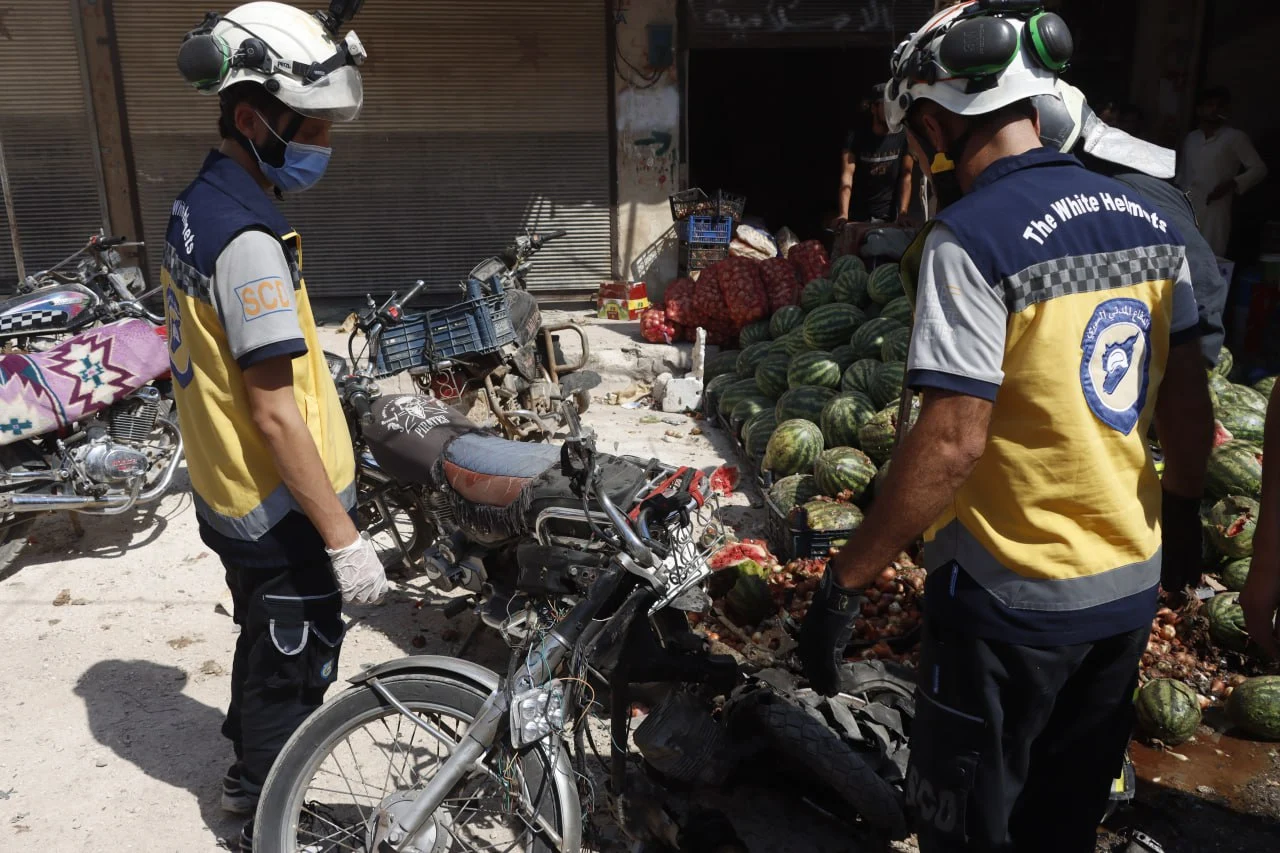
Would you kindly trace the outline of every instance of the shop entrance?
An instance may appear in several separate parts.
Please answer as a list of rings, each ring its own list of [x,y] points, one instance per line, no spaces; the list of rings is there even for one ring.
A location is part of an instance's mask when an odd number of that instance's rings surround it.
[[[798,49],[741,48],[694,49],[689,52],[687,98],[689,185],[709,189],[720,188],[747,195],[746,219],[761,220],[772,232],[787,225],[803,239],[824,237],[824,230],[836,213],[842,148],[849,132],[867,118],[859,107],[872,85],[887,78],[888,48],[809,48]]]

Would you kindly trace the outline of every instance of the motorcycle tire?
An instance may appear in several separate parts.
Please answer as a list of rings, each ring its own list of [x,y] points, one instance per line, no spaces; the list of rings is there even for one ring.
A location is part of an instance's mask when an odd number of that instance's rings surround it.
[[[907,827],[902,794],[879,775],[832,731],[801,708],[779,697],[765,695],[735,712],[739,722],[765,741],[771,758],[799,777],[818,781],[834,795],[853,808],[865,823],[896,838],[906,835]]]
[[[368,533],[373,540],[386,571],[404,575],[412,572],[417,567],[424,551],[438,539],[435,525],[425,517],[423,509],[410,490],[398,487],[394,480],[376,469],[361,466],[358,476],[357,503],[357,517],[361,532]],[[395,528],[403,541],[403,554],[398,553],[401,546],[390,534],[389,528]],[[391,519],[370,496],[380,492],[381,502]]]
[[[308,717],[294,733],[277,758],[264,784],[254,827],[254,853],[291,853],[304,848],[308,806],[318,815],[322,807],[306,797],[314,777],[325,771],[326,760],[335,753],[347,758],[337,751],[366,725],[383,726],[382,731],[422,734],[373,688],[362,684],[333,697]],[[456,732],[470,725],[488,697],[484,689],[474,683],[446,674],[417,673],[383,677],[381,683],[401,705],[418,714],[434,714],[457,721]],[[572,802],[562,801],[551,779],[552,760],[549,749],[529,748],[512,757],[504,770],[529,798],[538,797],[538,810],[562,836],[579,837],[581,805],[575,796]],[[554,847],[540,834],[530,833],[530,842],[515,848],[533,853],[554,853]],[[409,748],[393,753],[397,762],[404,756],[419,755],[427,759],[436,757],[419,741],[410,741]],[[428,777],[406,766],[398,772],[409,772],[415,788],[421,788]],[[454,821],[445,832],[463,832],[462,825]],[[358,841],[357,835],[346,835],[348,845]],[[341,791],[343,786],[329,780],[328,785]],[[344,827],[326,821],[340,831]],[[327,791],[318,787],[317,797]]]

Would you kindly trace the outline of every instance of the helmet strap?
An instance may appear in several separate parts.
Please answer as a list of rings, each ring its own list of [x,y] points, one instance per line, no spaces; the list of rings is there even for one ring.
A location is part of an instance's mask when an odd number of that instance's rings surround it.
[[[255,112],[269,131],[269,137],[260,144],[255,144],[237,128],[234,137],[244,150],[256,159],[275,167],[280,167],[284,165],[286,146],[294,139],[306,117],[290,110],[292,117],[283,134],[277,133],[268,120],[255,110]]]

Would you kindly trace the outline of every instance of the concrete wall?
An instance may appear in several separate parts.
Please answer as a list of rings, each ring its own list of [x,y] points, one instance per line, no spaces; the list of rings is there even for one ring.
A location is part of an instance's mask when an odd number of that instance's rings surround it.
[[[677,256],[668,198],[678,188],[678,160],[681,108],[676,64],[660,72],[649,66],[649,24],[677,24],[677,0],[612,0],[616,23],[617,51],[614,87],[617,138],[617,199],[614,271],[617,276],[648,283],[651,298],[657,298],[676,274]]]

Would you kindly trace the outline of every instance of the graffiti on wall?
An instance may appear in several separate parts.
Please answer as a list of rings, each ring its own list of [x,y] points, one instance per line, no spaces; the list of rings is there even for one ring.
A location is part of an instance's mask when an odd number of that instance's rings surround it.
[[[862,0],[858,2],[836,2],[830,0],[708,0],[690,0],[697,26],[708,29],[740,33],[817,32],[877,32],[910,29],[909,22],[918,23],[928,17],[933,5],[927,0],[900,2],[893,0]]]

